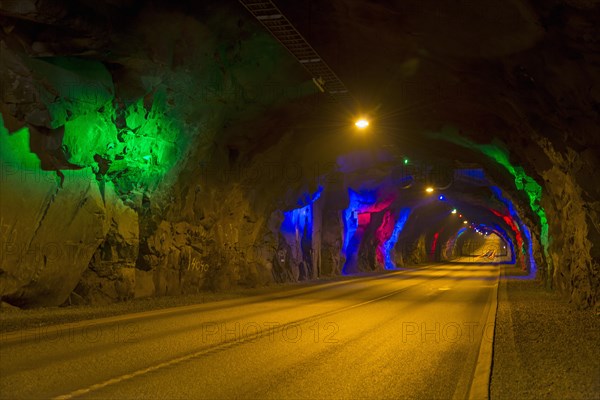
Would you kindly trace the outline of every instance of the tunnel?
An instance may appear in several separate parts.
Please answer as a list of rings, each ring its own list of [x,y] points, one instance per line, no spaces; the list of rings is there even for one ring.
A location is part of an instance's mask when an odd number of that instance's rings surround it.
[[[29,11],[10,3],[3,8],[2,105],[2,301],[21,307],[120,301],[140,297],[313,279],[323,276],[391,269],[457,257],[456,238],[462,228],[482,230],[502,237],[514,262],[534,279],[562,292],[580,307],[594,307],[598,294],[598,184],[592,173],[598,165],[597,92],[580,90],[597,78],[581,60],[586,54],[589,25],[570,23],[585,14],[582,9],[541,6],[524,11],[516,7],[504,11],[506,21],[480,27],[492,14],[451,17],[459,11],[439,6],[452,34],[428,20],[416,2],[325,6],[318,12],[286,1],[279,5],[355,95],[349,102],[322,93],[296,59],[240,5],[108,3],[97,7],[84,3],[60,13],[47,2]],[[471,21],[464,32],[481,32],[477,43],[455,29],[461,19]],[[388,12],[396,12],[406,31],[396,28]],[[361,116],[371,123],[363,131],[352,124]],[[330,19],[351,24],[343,30],[327,23]],[[416,40],[410,30],[426,32]],[[562,51],[552,50],[559,41]]]
[[[593,1],[488,0],[479,2],[395,1],[242,1],[43,0],[1,2],[0,69],[1,238],[0,299],[6,307],[22,309],[100,305],[195,294],[417,271],[431,265],[462,265],[499,270],[508,266],[518,279],[534,282],[579,310],[597,310],[600,281],[600,163],[598,46],[600,9]]]

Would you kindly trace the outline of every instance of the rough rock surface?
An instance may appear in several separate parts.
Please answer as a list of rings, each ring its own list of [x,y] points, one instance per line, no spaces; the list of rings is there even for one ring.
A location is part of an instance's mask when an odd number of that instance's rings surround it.
[[[71,178],[61,185],[59,177],[53,172],[40,171],[36,166],[15,164],[4,164],[3,182],[0,192],[2,199],[2,247],[0,291],[5,301],[18,306],[32,305],[37,306],[55,305],[61,303],[75,287],[93,255],[104,240],[109,227],[105,218],[105,203],[89,171],[72,171]]]

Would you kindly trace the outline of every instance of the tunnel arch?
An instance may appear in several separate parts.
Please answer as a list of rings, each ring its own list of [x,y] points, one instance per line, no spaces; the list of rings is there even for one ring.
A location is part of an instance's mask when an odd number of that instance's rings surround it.
[[[531,243],[524,241],[522,231],[523,224],[510,201],[502,195],[501,189],[489,179],[481,167],[471,164],[469,168],[454,168],[455,182],[430,194],[425,194],[424,189],[430,185],[431,179],[427,177],[415,179],[416,168],[406,168],[406,156],[402,156],[402,162],[390,155],[382,156],[381,151],[371,157],[362,150],[358,167],[352,167],[352,157],[345,156],[340,170],[344,176],[343,184],[348,184],[347,174],[351,173],[355,188],[347,186],[347,204],[342,212],[343,234],[342,256],[344,273],[354,273],[360,270],[391,269],[395,267],[394,254],[400,253],[400,258],[412,258],[410,262],[441,261],[445,259],[452,236],[463,226],[462,217],[477,220],[480,225],[489,226],[513,248],[517,248],[520,252],[510,251],[511,256],[515,256],[522,267],[536,263],[529,260],[532,254],[524,254],[525,246]],[[373,165],[380,166],[381,157],[388,161],[393,160],[386,174],[373,174]],[[401,246],[421,246],[421,254],[406,255],[412,251]],[[431,167],[424,164],[423,170],[431,171]],[[422,234],[424,238],[413,238],[411,243],[410,236],[418,236]],[[411,182],[408,186],[398,182]],[[452,214],[458,207],[462,211]],[[476,221],[470,221],[469,227]],[[450,189],[454,185],[458,187]]]

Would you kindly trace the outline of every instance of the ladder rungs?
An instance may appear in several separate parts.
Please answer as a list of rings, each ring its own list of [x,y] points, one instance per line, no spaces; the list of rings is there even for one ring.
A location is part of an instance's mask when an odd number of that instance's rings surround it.
[[[263,20],[269,20],[282,18],[282,15],[280,14],[273,14],[269,15],[264,15],[256,16],[257,19],[262,21]]]

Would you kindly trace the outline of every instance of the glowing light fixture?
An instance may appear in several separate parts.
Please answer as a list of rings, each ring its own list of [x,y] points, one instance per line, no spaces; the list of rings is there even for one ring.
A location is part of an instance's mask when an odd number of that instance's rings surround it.
[[[437,198],[441,201],[445,201],[446,199],[444,195],[441,195]]]
[[[406,165],[409,163],[409,159],[408,158],[404,158],[403,162],[405,166]]]
[[[360,129],[364,129],[368,127],[369,126],[369,122],[368,120],[364,118],[360,118],[355,122],[355,126]]]
[[[466,219],[464,222],[463,220],[463,224],[467,224],[468,222]]]
[[[456,214],[457,212],[456,208],[455,210],[454,208],[451,212],[452,214]]]
[[[431,193],[435,190],[431,187],[427,187],[425,191],[428,193]]]

